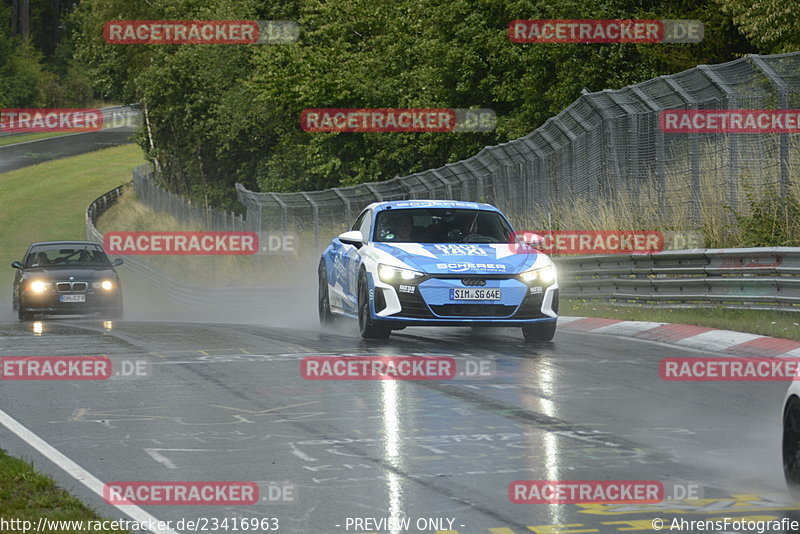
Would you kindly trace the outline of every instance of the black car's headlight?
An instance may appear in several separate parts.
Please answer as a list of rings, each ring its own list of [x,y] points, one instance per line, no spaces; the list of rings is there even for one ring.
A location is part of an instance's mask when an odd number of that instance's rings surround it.
[[[520,279],[527,284],[538,283],[542,285],[550,285],[556,281],[556,274],[557,276],[555,265],[551,264],[546,266],[526,271],[518,275],[519,279]]]
[[[115,281],[108,279],[104,279],[106,280],[92,282],[92,289],[101,289],[105,291],[111,291],[117,288],[117,285]]]
[[[29,282],[26,288],[30,291],[34,293],[40,294],[47,291],[52,288],[52,283],[46,281],[40,280],[34,280]]]
[[[382,264],[379,264],[378,269],[379,278],[385,283],[393,284],[400,283],[407,283],[422,278],[426,275],[421,272],[403,268],[394,267]]]

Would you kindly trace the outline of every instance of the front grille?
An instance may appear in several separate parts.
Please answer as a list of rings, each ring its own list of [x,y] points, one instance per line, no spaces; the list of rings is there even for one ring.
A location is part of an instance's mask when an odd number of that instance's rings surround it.
[[[445,317],[473,317],[477,316],[492,317],[506,317],[511,315],[515,310],[517,306],[512,306],[493,304],[447,304],[443,305],[432,305],[431,308],[435,314]]]
[[[411,318],[432,318],[433,316],[427,305],[422,299],[419,294],[419,288],[417,287],[414,294],[400,293],[398,295],[401,307],[401,310],[398,315]]]
[[[463,278],[461,281],[463,285],[468,286],[486,286],[486,279],[480,278]]]
[[[56,285],[58,292],[85,292],[87,289],[87,282],[58,282]]]

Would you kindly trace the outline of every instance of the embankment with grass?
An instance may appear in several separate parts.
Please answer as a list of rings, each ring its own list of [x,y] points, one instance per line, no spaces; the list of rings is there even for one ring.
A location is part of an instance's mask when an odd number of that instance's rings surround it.
[[[49,478],[36,472],[31,464],[9,456],[0,449],[0,518],[9,521],[13,519],[28,521],[35,526],[41,517],[54,521],[64,521],[81,522],[85,526],[104,519],[89,509],[78,500],[59,487]],[[70,534],[87,531],[67,528],[58,531],[59,534]],[[127,530],[91,530],[95,532],[130,534]],[[0,532],[14,532],[15,530],[0,530]]]
[[[113,188],[130,181],[132,168],[144,162],[142,151],[137,145],[130,144],[63,159],[48,162],[4,173],[0,177],[0,275],[0,283],[4,287],[10,287],[14,272],[9,265],[12,261],[20,260],[31,242],[47,240],[85,239],[85,210],[91,202]]]

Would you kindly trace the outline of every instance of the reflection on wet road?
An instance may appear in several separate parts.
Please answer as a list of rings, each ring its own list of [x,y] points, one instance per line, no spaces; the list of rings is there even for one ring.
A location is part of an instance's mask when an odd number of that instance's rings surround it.
[[[796,508],[784,492],[779,455],[780,413],[785,383],[664,382],[658,376],[658,362],[665,356],[698,356],[704,353],[641,341],[562,331],[551,344],[525,345],[516,330],[410,329],[395,334],[389,342],[365,343],[348,330],[320,331],[255,326],[58,319],[27,323],[0,323],[0,356],[108,355],[118,371],[139,366],[140,373],[119,372],[106,381],[3,381],[0,385],[1,409],[102,481],[254,481],[262,490],[257,505],[141,506],[159,519],[277,517],[281,532],[314,533],[362,532],[494,534],[649,531],[654,518],[783,518]],[[492,375],[431,381],[313,381],[300,378],[300,360],[310,355],[450,356],[459,361],[491,361]],[[661,503],[515,504],[508,499],[509,484],[516,480],[662,480],[668,498]],[[108,517],[121,515],[5,429],[0,429],[3,446],[12,454],[29,459]],[[277,488],[291,488],[290,499]]]

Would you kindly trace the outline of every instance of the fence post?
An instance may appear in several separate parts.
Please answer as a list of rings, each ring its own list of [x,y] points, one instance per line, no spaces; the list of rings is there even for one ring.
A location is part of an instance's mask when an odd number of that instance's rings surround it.
[[[601,118],[605,135],[610,144],[604,147],[606,152],[611,154],[606,156],[606,160],[610,159],[612,163],[610,172],[607,171],[606,182],[603,191],[605,196],[610,197],[612,191],[614,191],[616,186],[621,185],[620,182],[622,175],[619,165],[618,154],[614,140],[613,124],[614,118],[602,105],[596,101],[602,93],[586,93],[581,96],[595,111]],[[610,174],[614,174],[613,185]]]
[[[375,197],[378,202],[383,201],[383,197],[375,188],[373,184],[369,183],[365,183],[361,185],[364,185]]]
[[[557,177],[554,172],[553,175],[549,177],[549,194],[550,206],[552,206],[554,200],[560,197],[558,193],[558,182]],[[542,139],[543,139],[549,144],[553,151],[547,156],[552,157],[558,152],[559,147],[554,141],[542,128],[540,134]]]
[[[340,199],[344,203],[345,209],[345,225],[346,229],[350,225],[352,220],[351,205],[350,200],[337,188],[333,188],[332,190]]]
[[[728,149],[729,154],[728,167],[728,202],[735,211],[738,207],[738,178],[737,173],[739,165],[739,159],[738,136],[735,134],[727,134],[728,138]],[[718,73],[707,65],[698,65],[699,71],[709,79],[713,85],[726,94],[726,104],[728,109],[738,109],[738,100],[736,91],[720,77]]]
[[[284,236],[288,234],[288,209],[286,205],[276,193],[268,193],[269,196],[278,204],[282,211],[282,232]],[[259,215],[259,229],[261,224],[260,217],[260,212]]]
[[[630,86],[635,95],[650,108],[655,118],[655,128],[656,160],[656,173],[658,201],[658,206],[666,206],[666,198],[665,191],[666,187],[665,176],[665,142],[664,133],[660,127],[660,115],[661,107],[640,88],[636,86]]]
[[[319,250],[319,210],[318,205],[311,197],[308,193],[303,192],[302,194],[308,203],[312,206],[314,215],[314,234],[315,250]]]
[[[574,194],[574,186],[576,178],[576,174],[575,167],[577,158],[575,158],[576,141],[577,137],[576,134],[566,127],[558,116],[557,116],[552,119],[553,124],[566,136],[569,138],[569,147],[571,150],[570,164],[568,169],[569,175],[569,193],[570,195]]]
[[[692,180],[692,189],[691,193],[692,203],[692,220],[696,223],[700,223],[700,201],[699,194],[701,185],[700,182],[700,166],[699,143],[699,138],[696,132],[689,133],[690,149],[689,157],[690,157]],[[671,75],[666,75],[661,77],[680,97],[684,102],[688,109],[697,109],[697,103],[687,91],[675,81]]]
[[[747,56],[753,63],[769,80],[772,85],[778,90],[778,108],[784,110],[789,109],[788,96],[788,85],[784,78],[778,74],[770,64],[763,58],[759,55],[752,54]],[[783,198],[788,194],[789,182],[789,134],[785,132],[779,134],[779,158],[780,180],[780,194]]]

